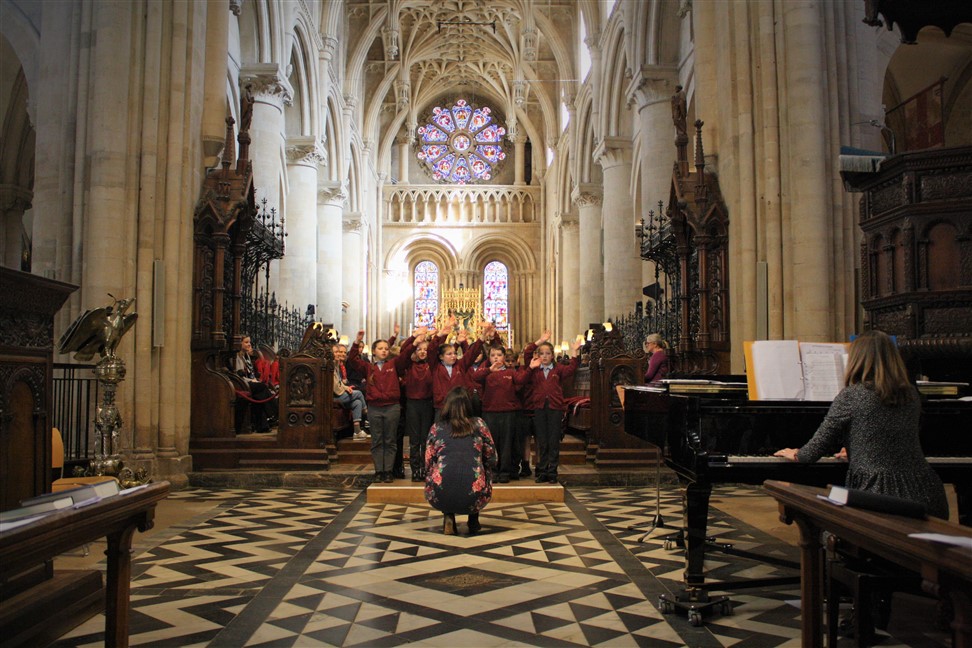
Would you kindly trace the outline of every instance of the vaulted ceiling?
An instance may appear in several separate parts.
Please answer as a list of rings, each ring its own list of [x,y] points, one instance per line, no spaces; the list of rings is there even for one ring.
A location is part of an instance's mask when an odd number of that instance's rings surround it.
[[[536,142],[558,136],[559,98],[577,85],[576,47],[580,25],[579,9],[584,3],[568,0],[348,0],[347,7],[349,38],[348,80],[357,95],[365,98],[364,138],[386,141],[404,133],[411,138],[436,100],[462,97],[491,105],[500,123],[512,134],[525,134]]]

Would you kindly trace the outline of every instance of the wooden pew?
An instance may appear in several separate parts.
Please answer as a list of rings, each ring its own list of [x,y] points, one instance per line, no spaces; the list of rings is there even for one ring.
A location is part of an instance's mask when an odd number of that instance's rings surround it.
[[[107,569],[104,593],[105,629],[105,645],[109,647],[128,647],[128,624],[130,609],[131,550],[134,533],[153,528],[156,504],[168,495],[170,483],[161,481],[124,495],[116,495],[80,508],[67,508],[27,525],[0,533],[0,631],[5,645],[37,645],[56,639],[59,633],[71,628],[71,619],[62,618],[61,610],[49,602],[56,599],[57,592],[43,583],[18,593],[11,592],[9,586],[21,572],[50,562],[55,556],[107,536]],[[96,573],[99,587],[101,575]]]

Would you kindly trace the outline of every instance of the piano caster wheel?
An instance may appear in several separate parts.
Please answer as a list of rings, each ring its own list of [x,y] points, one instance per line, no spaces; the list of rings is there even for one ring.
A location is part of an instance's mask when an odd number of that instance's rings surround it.
[[[663,546],[664,550],[669,551],[673,550],[674,549],[676,545],[675,541],[671,540],[665,540],[663,544]]]
[[[660,611],[664,614],[671,614],[675,612],[675,607],[674,603],[664,598],[659,598],[659,607]]]
[[[702,626],[702,614],[698,611],[693,610],[688,612],[688,619],[691,625],[695,627]]]
[[[720,607],[720,611],[723,616],[731,616],[733,613],[733,608],[732,603],[728,600],[726,600],[721,603]]]

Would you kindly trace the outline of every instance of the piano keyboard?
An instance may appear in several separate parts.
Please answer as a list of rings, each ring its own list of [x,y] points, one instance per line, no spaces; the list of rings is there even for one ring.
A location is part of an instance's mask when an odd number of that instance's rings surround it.
[[[795,463],[784,458],[767,455],[709,455],[709,465],[726,466],[737,464],[762,464]],[[932,465],[972,465],[972,457],[964,456],[929,456],[925,458]],[[829,457],[824,457],[814,463],[821,464],[847,464],[846,460]]]

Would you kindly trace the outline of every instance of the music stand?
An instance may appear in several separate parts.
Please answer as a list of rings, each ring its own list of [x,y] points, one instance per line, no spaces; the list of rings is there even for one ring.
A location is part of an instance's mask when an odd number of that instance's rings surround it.
[[[660,466],[661,460],[659,456],[656,461],[654,480],[656,493],[655,502],[655,514],[649,525],[647,530],[636,542],[642,543],[658,528],[667,528],[660,511]],[[636,524],[627,527],[627,531],[639,531],[644,528],[642,525]]]

